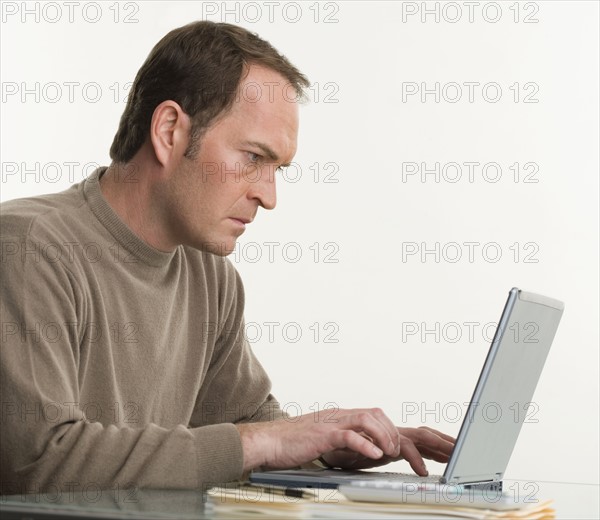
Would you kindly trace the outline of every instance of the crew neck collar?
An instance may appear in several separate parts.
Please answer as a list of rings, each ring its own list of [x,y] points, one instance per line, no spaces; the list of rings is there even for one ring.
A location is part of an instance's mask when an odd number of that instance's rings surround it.
[[[131,230],[119,216],[110,205],[102,193],[99,182],[101,176],[109,167],[103,166],[95,170],[84,182],[83,190],[85,198],[96,217],[122,247],[141,262],[154,267],[162,267],[168,264],[178,251],[179,247],[172,252],[164,252],[157,249],[147,243]]]

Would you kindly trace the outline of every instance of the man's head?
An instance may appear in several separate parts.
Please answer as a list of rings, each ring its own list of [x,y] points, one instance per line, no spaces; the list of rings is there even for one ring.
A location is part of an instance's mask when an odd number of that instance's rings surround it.
[[[142,236],[152,236],[155,247],[169,250],[180,243],[224,256],[234,250],[236,239],[244,232],[245,224],[254,218],[259,206],[271,210],[275,205],[275,171],[291,161],[295,153],[298,129],[298,102],[309,81],[267,42],[241,28],[224,23],[198,22],[172,31],[156,45],[137,75],[111,149],[113,164],[129,164],[144,170],[141,175],[150,208],[140,215]]]
[[[286,83],[286,97],[291,100],[303,97],[303,89],[309,86],[309,80],[269,43],[243,28],[231,24],[200,21],[173,30],[163,37],[155,46],[138,72],[129,93],[128,101],[110,150],[110,157],[116,163],[128,163],[147,139],[154,110],[162,101],[171,100],[177,102],[192,121],[190,146],[185,153],[192,157],[198,148],[198,140],[211,123],[230,108],[239,94],[239,86],[250,64],[260,65],[280,74]]]

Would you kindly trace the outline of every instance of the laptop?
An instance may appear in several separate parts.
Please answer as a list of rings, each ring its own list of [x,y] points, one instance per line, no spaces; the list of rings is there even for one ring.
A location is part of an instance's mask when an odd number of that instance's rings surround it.
[[[250,481],[256,484],[291,487],[336,488],[340,486],[360,488],[394,486],[398,483],[406,483],[424,489],[431,489],[432,485],[451,486],[455,489],[502,492],[502,480],[532,399],[537,384],[564,310],[564,305],[561,301],[515,288],[511,289],[457,438],[456,444],[443,474],[424,477],[412,474],[371,471],[346,471],[334,469],[303,469],[268,471],[255,471],[250,474]]]

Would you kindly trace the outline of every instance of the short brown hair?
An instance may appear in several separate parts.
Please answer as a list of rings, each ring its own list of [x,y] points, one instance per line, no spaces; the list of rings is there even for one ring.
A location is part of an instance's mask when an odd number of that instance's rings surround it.
[[[165,100],[173,100],[179,104],[192,121],[191,137],[186,156],[193,156],[197,149],[198,140],[213,120],[228,110],[232,106],[245,69],[251,64],[259,64],[280,73],[294,89],[298,97],[303,97],[305,88],[310,85],[309,80],[268,42],[244,28],[230,24],[207,21],[198,21],[173,30],[163,37],[155,46],[138,72],[131,88],[126,107],[121,117],[118,129],[110,149],[110,156],[113,161],[124,163],[130,161],[141,147],[148,136],[152,116],[156,107]]]

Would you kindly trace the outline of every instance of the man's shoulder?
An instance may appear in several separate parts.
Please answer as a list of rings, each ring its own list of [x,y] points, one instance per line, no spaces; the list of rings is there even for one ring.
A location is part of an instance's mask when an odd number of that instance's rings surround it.
[[[62,232],[66,232],[73,227],[73,223],[80,220],[81,216],[79,210],[86,203],[81,192],[80,185],[73,185],[67,190],[56,193],[16,199],[0,203],[0,238],[4,240],[19,237],[23,239],[51,240],[60,236]]]

